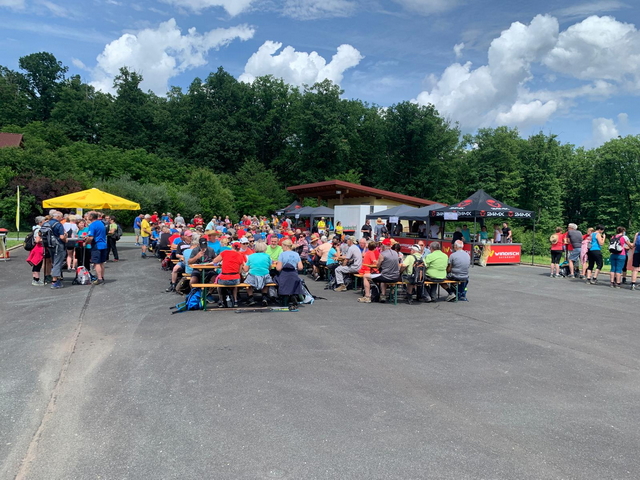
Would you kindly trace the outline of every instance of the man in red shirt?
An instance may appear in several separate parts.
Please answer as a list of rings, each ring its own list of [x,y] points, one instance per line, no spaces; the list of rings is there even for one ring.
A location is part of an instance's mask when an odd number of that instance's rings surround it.
[[[154,223],[157,224],[158,222],[158,212],[156,212],[154,211],[150,218],[150,223]]]

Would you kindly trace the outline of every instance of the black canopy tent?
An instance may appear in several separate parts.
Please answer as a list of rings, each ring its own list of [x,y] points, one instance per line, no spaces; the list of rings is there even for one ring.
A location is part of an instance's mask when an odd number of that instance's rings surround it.
[[[374,220],[378,218],[384,219],[388,219],[391,217],[397,217],[405,219],[407,214],[410,214],[418,210],[418,208],[406,205],[403,204],[389,209],[373,213],[366,215],[366,219]]]
[[[531,219],[533,224],[533,238],[535,243],[535,222],[533,222],[535,216],[535,212],[509,206],[499,201],[487,194],[484,190],[480,189],[468,198],[456,204],[431,210],[429,214],[430,219],[439,219],[456,221],[474,218],[474,233],[476,230],[477,219],[503,218],[526,219]],[[533,261],[533,249],[532,250],[532,263]]]
[[[302,208],[302,204],[298,201],[296,200],[286,207],[277,211],[278,214],[290,214],[294,212],[296,210],[298,210]]]

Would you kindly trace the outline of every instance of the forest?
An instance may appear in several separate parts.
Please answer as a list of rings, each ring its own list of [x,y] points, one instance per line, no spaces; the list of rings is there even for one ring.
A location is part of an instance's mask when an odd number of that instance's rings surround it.
[[[517,129],[505,127],[479,129],[475,134],[462,134],[457,125],[442,117],[434,107],[405,102],[385,107],[343,97],[340,87],[328,81],[298,88],[270,76],[258,78],[251,84],[240,82],[221,67],[204,79],[194,78],[186,91],[174,86],[164,97],[140,90],[142,75],[123,66],[114,82],[114,94],[97,91],[78,76],[67,76],[68,69],[50,53],[42,52],[20,57],[18,72],[0,65],[0,131],[24,134],[24,148],[0,148],[0,226],[15,226],[16,186],[21,186],[21,216],[26,226],[41,210],[41,200],[94,186],[140,203],[144,212],[167,210],[189,216],[199,212],[206,217],[217,215],[268,214],[292,201],[284,187],[335,178],[447,203],[459,201],[480,188],[512,205],[536,212],[536,230],[547,240],[551,228],[573,221],[583,228],[602,222],[610,230],[620,224],[635,232],[640,226],[640,135],[614,139],[593,150],[561,143],[555,134],[541,132],[523,139]],[[117,212],[126,227],[135,212]],[[517,233],[533,227],[523,224]]]

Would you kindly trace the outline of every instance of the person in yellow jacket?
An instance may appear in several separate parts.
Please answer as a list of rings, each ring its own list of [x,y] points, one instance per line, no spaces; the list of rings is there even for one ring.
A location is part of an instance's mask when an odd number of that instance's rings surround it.
[[[326,226],[325,217],[321,217],[321,220],[317,223],[318,231],[321,235],[326,233]]]
[[[142,250],[141,257],[143,258],[147,258],[146,253],[148,247],[150,242],[151,228],[150,220],[151,216],[148,214],[141,220],[140,231],[140,236],[142,241],[141,250]]]

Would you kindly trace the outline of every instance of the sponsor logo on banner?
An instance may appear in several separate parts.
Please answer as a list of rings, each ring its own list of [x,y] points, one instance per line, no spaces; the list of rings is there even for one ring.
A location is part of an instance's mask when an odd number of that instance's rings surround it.
[[[508,217],[512,217],[514,216],[514,212],[512,211],[510,211],[507,213]]]
[[[521,260],[521,247],[518,245],[500,244],[496,244],[491,246],[492,249],[487,260],[487,264],[514,263],[519,263]]]
[[[472,200],[470,199],[468,199],[461,202],[457,205],[457,207],[462,208],[466,207],[472,203]]]
[[[486,211],[482,210],[479,213],[481,217],[485,217],[486,215]]]
[[[495,200],[491,199],[490,199],[486,202],[490,207],[495,208],[501,208],[502,206],[502,204]]]

